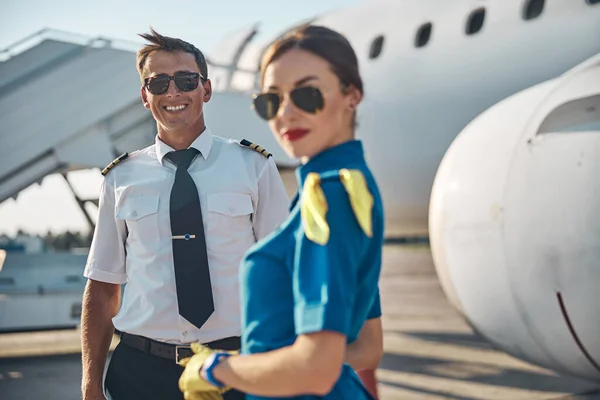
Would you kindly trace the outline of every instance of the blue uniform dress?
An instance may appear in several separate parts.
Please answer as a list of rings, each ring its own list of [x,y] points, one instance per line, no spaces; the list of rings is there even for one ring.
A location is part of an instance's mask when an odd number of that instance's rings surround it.
[[[266,352],[293,344],[298,335],[322,331],[335,331],[346,335],[348,344],[355,341],[366,319],[379,317],[381,313],[378,284],[381,266],[384,224],[383,208],[377,185],[364,159],[362,142],[354,140],[326,150],[314,157],[296,170],[299,192],[292,202],[289,217],[278,229],[253,246],[246,255],[240,270],[242,317],[242,354],[249,354]],[[327,203],[326,219],[330,232],[327,243],[319,244],[307,237],[302,221],[300,208],[304,184],[309,173],[319,173],[322,190]],[[350,196],[340,178],[340,169],[361,171],[374,202],[371,211],[372,223],[372,236],[365,234],[353,210]],[[344,365],[339,379],[331,392],[323,397],[308,395],[293,397],[298,400],[372,399],[350,366]],[[248,400],[274,399],[248,394]]]

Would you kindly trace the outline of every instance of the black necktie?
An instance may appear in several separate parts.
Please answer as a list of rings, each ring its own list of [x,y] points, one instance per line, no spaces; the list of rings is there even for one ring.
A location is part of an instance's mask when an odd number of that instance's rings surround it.
[[[177,167],[175,178],[170,197],[170,220],[171,224],[173,255],[176,283],[179,314],[191,323],[200,328],[214,311],[214,307],[203,221],[197,188],[192,178],[187,171],[192,161],[199,151],[193,148],[169,152],[165,157],[171,160]]]

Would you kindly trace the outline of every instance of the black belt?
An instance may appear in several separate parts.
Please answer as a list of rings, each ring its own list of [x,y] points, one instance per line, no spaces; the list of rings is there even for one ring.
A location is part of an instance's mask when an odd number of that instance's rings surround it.
[[[141,336],[122,332],[120,338],[120,342],[139,350],[149,354],[172,360],[178,363],[183,359],[190,357],[194,354],[189,345],[178,345],[161,342]],[[241,341],[240,337],[230,337],[203,344],[211,349],[220,350],[239,350],[241,346]]]

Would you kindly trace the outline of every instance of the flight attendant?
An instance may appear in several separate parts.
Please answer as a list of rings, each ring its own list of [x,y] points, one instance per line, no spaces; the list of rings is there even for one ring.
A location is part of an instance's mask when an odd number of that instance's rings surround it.
[[[261,91],[252,102],[258,115],[267,121],[277,141],[290,157],[300,159],[302,163],[296,172],[299,190],[290,207],[290,216],[275,231],[254,245],[246,254],[240,270],[242,329],[242,351],[240,355],[213,350],[198,344],[192,347],[196,353],[188,362],[180,380],[180,388],[188,399],[204,399],[232,388],[245,392],[249,400],[276,399],[358,399],[373,399],[354,370],[377,368],[382,352],[380,308],[378,281],[380,275],[384,225],[383,207],[377,184],[365,160],[361,141],[355,139],[356,110],[363,96],[363,86],[355,53],[345,37],[325,27],[306,26],[277,40],[266,50],[261,63]]]

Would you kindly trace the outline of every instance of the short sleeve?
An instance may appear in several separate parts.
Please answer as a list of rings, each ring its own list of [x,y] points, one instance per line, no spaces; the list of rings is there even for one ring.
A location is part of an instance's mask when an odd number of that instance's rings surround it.
[[[115,284],[122,284],[126,282],[125,255],[125,247],[126,229],[124,221],[115,219],[115,196],[113,175],[108,174],[105,178],[102,183],[100,192],[98,216],[93,237],[84,272],[84,276],[90,279]]]
[[[269,158],[260,174],[258,181],[258,197],[253,220],[253,227],[256,240],[260,240],[271,232],[288,217],[289,198],[285,189],[282,179],[272,158]]]
[[[376,295],[374,299],[371,307],[368,314],[367,319],[373,319],[381,317],[382,313],[381,310],[380,293],[378,288]]]
[[[347,335],[349,329],[356,296],[358,270],[359,264],[367,238],[361,229],[352,211],[348,195],[339,181],[325,181],[321,184],[328,206],[326,219],[330,229],[329,239],[325,245],[318,244],[307,238],[301,224],[297,232],[295,257],[293,268],[294,312],[296,335],[326,330],[338,332]]]

